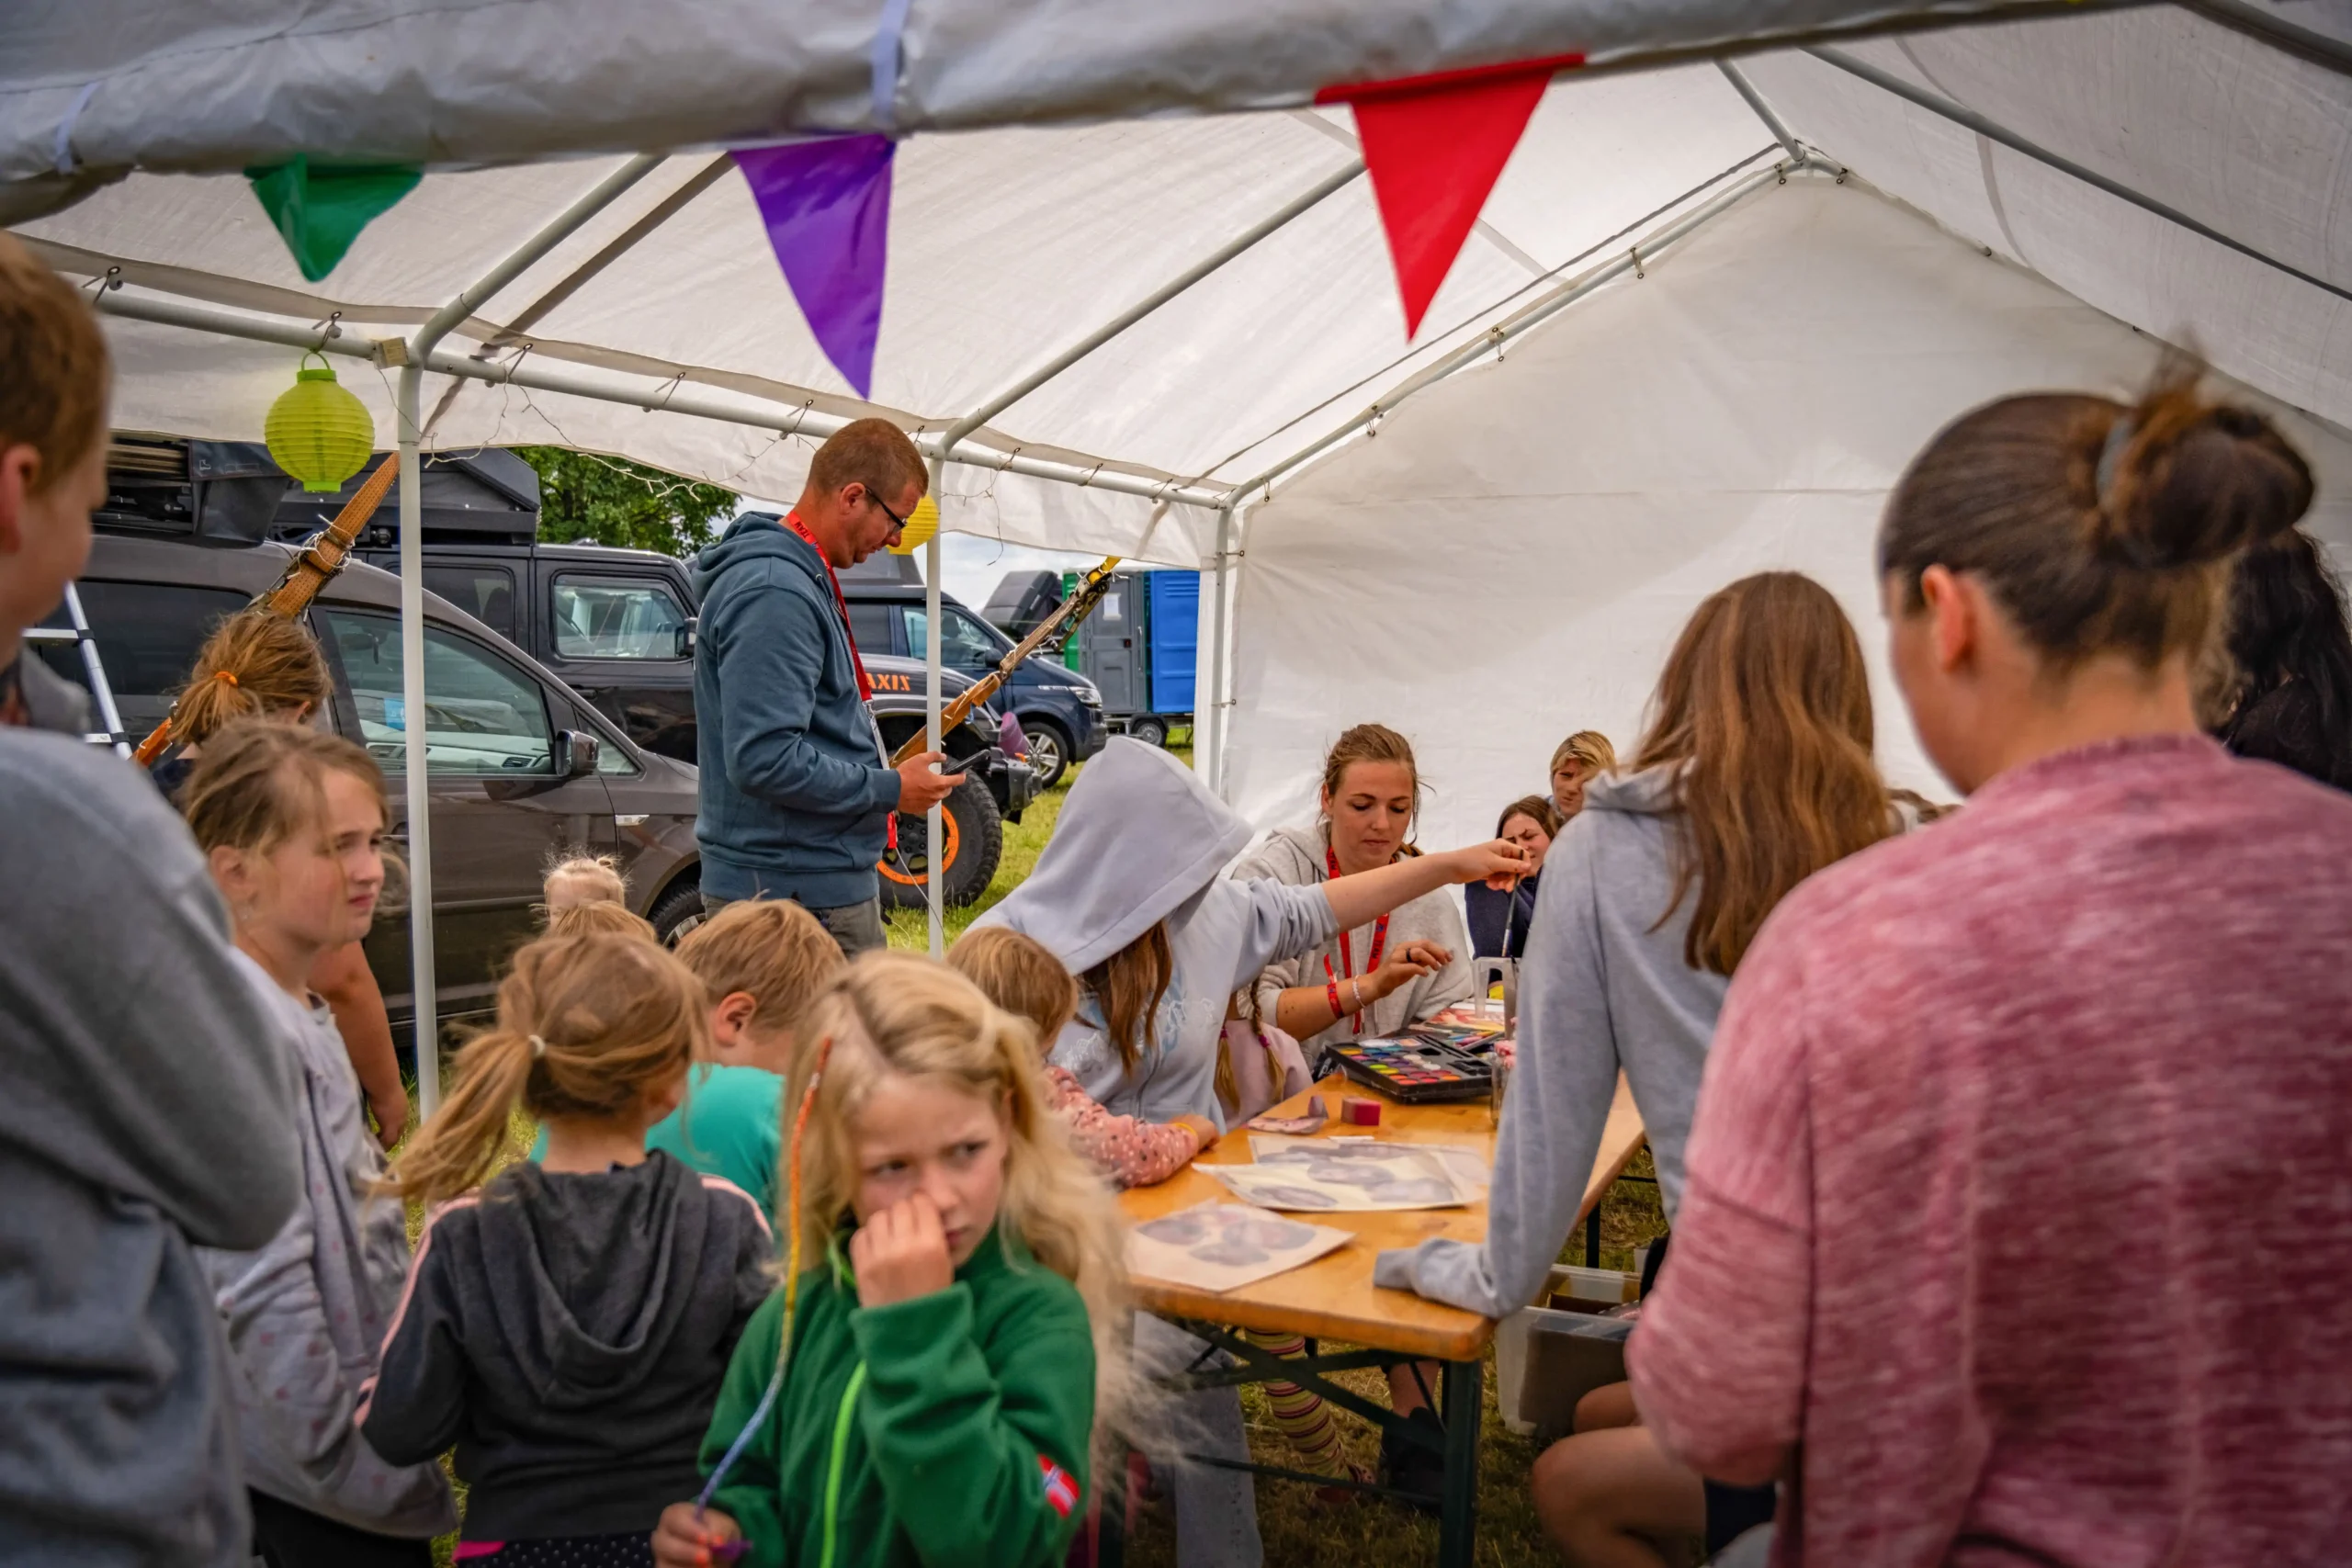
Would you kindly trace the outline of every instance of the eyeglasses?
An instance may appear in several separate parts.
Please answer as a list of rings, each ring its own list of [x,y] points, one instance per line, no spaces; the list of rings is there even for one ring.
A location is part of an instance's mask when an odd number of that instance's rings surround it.
[[[908,525],[909,518],[899,514],[879,499],[879,495],[869,488],[865,492],[866,499],[888,516],[894,525],[894,531],[902,531]]]

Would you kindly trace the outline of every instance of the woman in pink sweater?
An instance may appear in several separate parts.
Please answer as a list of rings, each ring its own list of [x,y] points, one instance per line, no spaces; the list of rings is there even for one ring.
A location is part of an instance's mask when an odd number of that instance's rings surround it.
[[[1781,904],[1731,984],[1696,1112],[1672,1257],[1629,1351],[1634,1396],[1661,1444],[1713,1479],[1783,1483],[1776,1563],[2293,1564],[2343,1560],[2352,1457],[2352,800],[2275,766],[2234,761],[2198,733],[2189,685],[2236,552],[2290,525],[2312,496],[2308,468],[2258,414],[2203,403],[2178,379],[2131,408],[2091,396],[2016,396],[1962,417],[1918,457],[1891,498],[1878,545],[1894,671],[1927,750],[1971,802],[1952,818],[1819,873]]]

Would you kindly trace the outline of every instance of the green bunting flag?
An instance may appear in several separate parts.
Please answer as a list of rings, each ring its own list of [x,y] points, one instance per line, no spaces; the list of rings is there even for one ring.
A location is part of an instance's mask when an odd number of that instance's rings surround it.
[[[421,179],[422,170],[409,165],[312,166],[305,153],[284,164],[249,168],[244,172],[258,200],[283,238],[306,280],[317,283],[337,265],[364,226],[401,199]]]

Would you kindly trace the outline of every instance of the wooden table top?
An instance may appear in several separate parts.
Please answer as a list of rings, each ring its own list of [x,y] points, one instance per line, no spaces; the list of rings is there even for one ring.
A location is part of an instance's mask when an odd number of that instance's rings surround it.
[[[1483,1199],[1468,1206],[1446,1209],[1311,1213],[1296,1217],[1351,1233],[1351,1242],[1300,1268],[1222,1293],[1138,1277],[1130,1281],[1139,1306],[1157,1314],[1263,1331],[1292,1333],[1442,1359],[1467,1359],[1478,1356],[1494,1331],[1495,1320],[1371,1282],[1374,1258],[1380,1250],[1411,1247],[1433,1236],[1476,1242],[1486,1235],[1487,1205]],[[1368,1134],[1391,1141],[1473,1145],[1491,1162],[1495,1137],[1488,1104],[1483,1100],[1451,1105],[1407,1106],[1333,1077],[1275,1108],[1270,1114],[1302,1115],[1309,1094],[1324,1096],[1333,1119],[1317,1137]],[[1640,1147],[1644,1130],[1622,1075],[1578,1213],[1580,1223]],[[1229,1188],[1189,1167],[1165,1183],[1124,1191],[1121,1205],[1129,1224],[1148,1221],[1205,1201],[1240,1202]],[[1383,1118],[1377,1128],[1354,1127],[1338,1120],[1339,1100],[1346,1094],[1380,1099]],[[1194,1164],[1249,1164],[1252,1158],[1248,1129],[1238,1126]]]

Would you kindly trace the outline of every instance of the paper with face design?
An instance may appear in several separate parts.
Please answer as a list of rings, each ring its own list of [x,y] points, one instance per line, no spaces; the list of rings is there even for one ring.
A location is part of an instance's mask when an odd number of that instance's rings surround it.
[[[1465,1201],[1474,1201],[1485,1196],[1492,1181],[1492,1160],[1487,1151],[1474,1145],[1439,1143],[1415,1143],[1411,1147],[1443,1163]],[[1283,1156],[1283,1152],[1306,1146],[1304,1138],[1258,1135],[1255,1132],[1250,1140],[1254,1158],[1261,1162]],[[1378,1145],[1382,1141],[1369,1135],[1342,1135],[1321,1140],[1322,1147]]]
[[[1340,1139],[1267,1140],[1273,1147],[1262,1147],[1253,1136],[1254,1165],[1199,1165],[1245,1201],[1268,1208],[1295,1212],[1379,1211],[1457,1206],[1471,1201],[1444,1160],[1432,1151],[1410,1145]]]
[[[1350,1238],[1345,1232],[1291,1220],[1240,1204],[1204,1203],[1133,1226],[1128,1236],[1127,1265],[1131,1274],[1217,1292],[1233,1290],[1300,1266],[1336,1249]]]

